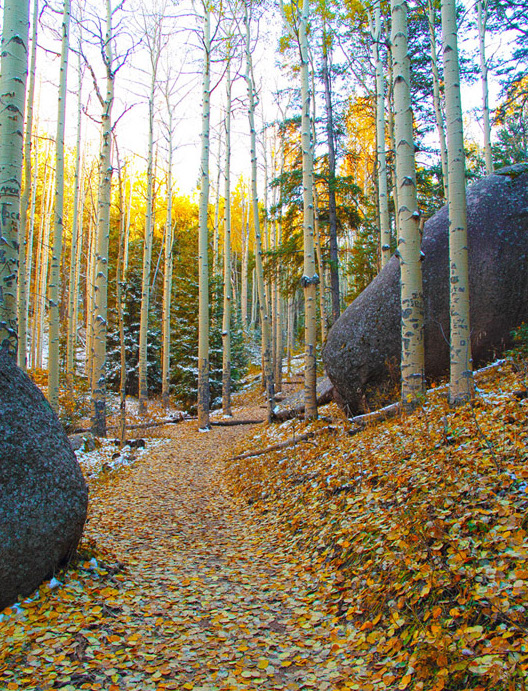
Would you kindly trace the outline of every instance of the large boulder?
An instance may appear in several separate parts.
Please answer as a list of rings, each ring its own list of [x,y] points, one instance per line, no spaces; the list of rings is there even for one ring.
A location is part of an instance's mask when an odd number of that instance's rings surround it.
[[[474,368],[480,366],[511,346],[511,331],[523,321],[528,321],[528,164],[519,164],[502,170],[473,184],[467,191],[471,337]],[[365,412],[395,399],[399,388],[400,328],[399,261],[393,256],[383,270],[346,310],[331,329],[323,353],[325,369],[350,415]],[[425,374],[430,381],[447,375],[449,367],[449,305],[448,214],[446,206],[425,223],[422,246],[425,323]]]
[[[0,610],[22,597],[29,595],[43,580],[51,576],[74,552],[81,535],[87,512],[88,492],[79,464],[60,422],[40,390],[16,365],[5,349],[0,349]]]

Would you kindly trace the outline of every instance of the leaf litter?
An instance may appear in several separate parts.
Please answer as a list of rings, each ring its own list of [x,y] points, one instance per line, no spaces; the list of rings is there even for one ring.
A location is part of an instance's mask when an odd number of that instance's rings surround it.
[[[186,422],[149,431],[148,436],[159,441],[129,466],[92,474],[90,515],[76,565],[43,585],[32,597],[4,611],[0,629],[0,684],[7,689],[203,690],[258,689],[429,689],[493,689],[508,691],[524,688],[528,664],[526,603],[528,586],[526,402],[511,395],[516,383],[507,361],[487,373],[475,405],[451,410],[440,395],[433,393],[415,414],[373,425],[354,437],[347,434],[349,423],[333,404],[321,411],[334,422],[291,420],[280,425],[218,428],[198,436],[195,423]],[[310,440],[263,456],[233,461],[234,455],[327,427]],[[259,403],[246,393],[247,404],[239,409],[240,417],[257,416]]]

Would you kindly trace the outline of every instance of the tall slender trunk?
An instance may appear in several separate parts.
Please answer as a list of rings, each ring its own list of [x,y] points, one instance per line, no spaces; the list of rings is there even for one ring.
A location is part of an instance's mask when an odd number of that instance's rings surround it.
[[[333,119],[332,87],[328,56],[330,39],[325,27],[323,31],[322,69],[325,97],[327,138],[328,148],[328,163],[329,167],[328,176],[329,229],[330,280],[331,286],[332,323],[338,320],[340,313],[339,259],[338,254],[337,231],[336,177],[336,160],[335,131]]]
[[[242,326],[245,335],[248,329],[248,274],[249,252],[249,229],[246,223],[244,206],[243,204],[242,211],[241,231],[242,239],[242,249],[241,284],[241,308]]]
[[[204,3],[204,60],[202,90],[202,125],[201,148],[201,170],[199,216],[199,332],[198,355],[198,428],[205,431],[210,428],[209,416],[210,396],[209,371],[209,283],[208,260],[208,212],[209,190],[209,159],[210,137],[210,11],[208,5]]]
[[[139,402],[139,414],[144,415],[147,411],[148,399],[147,356],[148,346],[148,334],[152,253],[153,235],[153,203],[154,172],[153,168],[154,146],[154,103],[156,80],[156,71],[153,65],[152,72],[149,99],[149,118],[147,172],[147,198],[145,226],[142,279],[142,291],[139,338],[139,364],[138,368],[139,388],[138,394]]]
[[[482,107],[483,123],[484,149],[486,172],[489,175],[493,173],[493,163],[491,145],[491,131],[489,101],[488,74],[488,65],[486,57],[485,41],[487,20],[487,16],[488,0],[477,0],[476,4],[477,14],[477,22],[479,38],[479,54],[482,92]]]
[[[390,243],[390,222],[388,202],[388,182],[387,177],[385,115],[385,82],[382,56],[380,50],[382,35],[381,10],[381,0],[376,0],[374,8],[373,45],[376,76],[376,136],[377,158],[377,173],[379,208],[380,242],[380,248],[381,270],[391,258]]]
[[[125,278],[124,258],[125,252],[126,219],[124,195],[123,190],[123,179],[121,163],[118,152],[117,154],[118,183],[119,217],[119,246],[116,270],[116,309],[118,321],[120,352],[120,385],[119,389],[120,403],[119,430],[119,441],[120,447],[123,447],[126,441],[126,382],[127,378],[126,363],[125,329],[124,326],[124,301],[123,290]]]
[[[27,251],[32,245],[32,235],[30,244],[30,224],[28,224],[28,211],[30,203],[30,196],[34,189],[31,184],[31,161],[34,99],[38,17],[38,0],[34,0],[32,18],[32,32],[28,90],[26,102],[26,122],[24,140],[24,189],[21,200],[20,219],[20,237],[17,304],[18,314],[18,344],[17,361],[20,368],[25,370],[27,366],[27,326],[28,300],[27,259],[31,250]]]
[[[247,86],[249,103],[248,112],[250,135],[251,179],[252,204],[255,235],[255,263],[262,334],[262,357],[267,406],[267,416],[268,422],[272,422],[274,415],[275,397],[272,364],[271,359],[271,338],[268,305],[266,298],[263,269],[261,236],[257,186],[257,165],[255,115],[256,98],[252,67],[250,21],[247,4],[244,4],[244,21],[246,32],[245,56],[246,64],[246,70],[245,77]]]
[[[225,135],[225,168],[224,173],[225,181],[224,240],[224,297],[222,335],[223,353],[222,378],[222,406],[224,415],[231,416],[231,322],[232,295],[231,276],[231,200],[230,177],[231,141],[231,87],[230,56],[228,56],[226,79],[226,112]]]
[[[463,121],[461,103],[455,0],[442,0],[442,28],[448,151],[449,204],[450,320],[450,402],[455,406],[471,399],[474,394],[474,384],[471,360],[469,285],[468,270],[467,221]]]
[[[26,297],[23,301],[25,308],[24,318],[27,332],[30,324],[30,301],[34,312],[36,303],[35,299],[30,300],[31,295],[31,281],[33,273],[34,229],[35,231],[36,201],[36,197],[38,176],[39,154],[38,147],[36,147],[34,158],[34,165],[31,194],[29,221],[26,238],[26,257],[25,264],[26,270],[25,275]],[[25,359],[27,367],[28,356],[27,333],[26,334],[26,354]],[[33,334],[30,341],[33,343]],[[29,355],[31,358],[31,350],[29,350]],[[34,290],[34,295],[36,294],[36,290]]]
[[[164,243],[164,269],[163,292],[162,327],[162,400],[164,408],[168,409],[170,405],[170,346],[171,324],[171,307],[173,260],[172,191],[173,126],[173,115],[169,97],[167,93],[168,129],[168,158],[166,216]]]
[[[421,260],[421,249],[420,214],[417,203],[415,157],[410,87],[410,70],[407,35],[407,5],[405,0],[391,0],[394,95],[397,181],[399,204],[398,212],[399,224],[398,251],[400,262],[401,310],[401,394],[403,406],[411,410],[418,402],[424,390],[423,298]]]
[[[55,170],[50,172],[50,183],[45,203],[45,210],[43,222],[43,227],[41,235],[42,239],[42,246],[41,261],[39,265],[39,290],[38,294],[39,300],[38,307],[37,338],[36,342],[37,346],[36,363],[38,368],[43,368],[43,362],[44,328],[45,322],[48,291],[48,281],[50,254],[49,253],[51,228],[51,219],[53,199],[55,184]]]
[[[396,146],[394,128],[394,104],[393,73],[392,64],[393,62],[392,47],[389,47],[388,72],[388,82],[390,86],[388,93],[388,107],[387,132],[389,147],[392,157],[391,177],[394,208],[395,209],[394,218],[394,224],[397,238],[399,236],[400,231],[399,226],[399,218],[398,213],[399,205],[398,188],[396,170]]]
[[[49,300],[48,386],[48,398],[53,409],[57,412],[59,408],[60,330],[60,316],[59,312],[60,290],[60,273],[62,253],[62,249],[64,202],[64,148],[67,78],[69,46],[70,0],[64,0],[59,88],[56,145],[56,177],[54,223],[52,254],[50,269]]]
[[[75,353],[77,342],[77,323],[73,320],[76,315],[75,304],[78,300],[78,283],[76,279],[78,268],[76,263],[77,257],[77,247],[79,243],[79,204],[81,184],[81,156],[82,112],[82,80],[81,57],[79,51],[78,80],[77,126],[75,163],[74,192],[71,232],[70,265],[68,303],[67,336],[66,369],[66,378],[70,386],[75,369]]]
[[[218,140],[218,152],[217,163],[218,161],[216,192],[213,237],[213,275],[218,276],[220,272],[219,232],[220,234],[219,225],[220,191],[221,169],[221,163],[220,165],[221,158],[222,138],[220,133]]]
[[[76,207],[77,223],[77,234],[76,253],[74,259],[74,272],[70,286],[73,286],[74,295],[72,317],[71,316],[72,328],[72,344],[73,366],[72,372],[74,372],[76,367],[76,354],[77,332],[79,321],[80,286],[83,243],[83,224],[85,197],[86,193],[84,186],[84,167],[82,165],[79,185],[80,191],[78,206]]]
[[[428,18],[431,47],[431,62],[433,86],[433,103],[435,114],[435,120],[440,148],[441,161],[444,195],[447,201],[448,195],[448,182],[447,151],[444,124],[440,95],[440,80],[438,66],[435,14],[433,0],[428,0]]]
[[[106,0],[106,32],[103,51],[106,74],[106,95],[102,108],[102,132],[99,172],[98,221],[95,277],[94,286],[93,339],[92,400],[92,430],[95,435],[106,436],[106,354],[107,318],[108,264],[112,170],[111,158],[112,148],[112,108],[114,100],[113,38],[111,0]]]
[[[21,186],[22,178],[23,137],[26,81],[28,58],[29,4],[27,0],[5,0],[4,6],[1,48],[0,87],[0,234],[2,240],[2,252],[0,256],[0,345],[7,348],[15,357],[17,350],[17,285]]]
[[[304,246],[304,270],[302,281],[304,291],[305,313],[305,358],[304,391],[305,419],[317,419],[316,377],[316,287],[319,280],[315,265],[314,236],[313,179],[313,154],[311,138],[309,72],[308,39],[309,0],[303,0],[302,11],[299,24],[299,43],[301,63],[301,95],[302,107],[301,134],[303,173],[303,224]]]

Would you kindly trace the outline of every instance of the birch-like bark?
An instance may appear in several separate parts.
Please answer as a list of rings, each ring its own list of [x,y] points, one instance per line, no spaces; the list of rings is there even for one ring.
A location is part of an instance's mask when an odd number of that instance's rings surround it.
[[[149,116],[147,167],[147,198],[143,255],[142,288],[139,339],[139,358],[138,369],[139,389],[138,394],[139,404],[138,409],[139,415],[145,415],[148,407],[147,353],[148,347],[148,333],[152,253],[153,235],[153,198],[154,176],[153,166],[154,144],[154,103],[156,80],[156,67],[157,61],[153,58],[150,91],[148,104]]]
[[[208,6],[205,2],[203,6],[204,16],[204,59],[202,89],[202,124],[201,147],[200,194],[199,207],[199,332],[198,355],[198,426],[200,430],[208,430],[210,426],[209,416],[210,408],[209,357],[209,284],[208,261],[208,212],[209,190],[210,112],[210,11]]]
[[[494,172],[491,145],[491,131],[489,101],[488,74],[488,65],[486,57],[485,39],[486,33],[488,0],[476,0],[477,17],[477,21],[479,40],[479,53],[481,80],[482,96],[483,131],[484,141],[484,149],[486,172],[489,175]]]
[[[433,0],[428,0],[428,18],[431,47],[431,60],[433,91],[433,103],[435,114],[435,120],[440,149],[444,196],[448,200],[448,179],[447,156],[447,150],[444,125],[440,94],[440,80],[438,66],[438,57],[436,38],[436,26]]]
[[[84,167],[81,162],[81,171],[79,184],[80,188],[79,202],[76,208],[77,220],[77,235],[76,252],[74,260],[74,273],[70,287],[73,286],[74,293],[73,310],[71,319],[72,323],[73,333],[72,349],[73,355],[73,367],[72,372],[74,372],[76,367],[76,358],[77,332],[79,320],[80,286],[81,270],[83,247],[83,222],[86,191],[84,187]]]
[[[50,253],[49,253],[51,230],[51,220],[54,190],[55,190],[55,172],[53,169],[50,173],[50,184],[46,195],[44,219],[43,220],[41,261],[39,265],[39,287],[38,294],[39,300],[38,304],[36,349],[37,349],[36,364],[40,370],[43,366],[43,353],[44,333],[47,302]]]
[[[22,170],[24,117],[28,60],[29,0],[5,0],[4,5],[1,51],[0,84],[0,236],[2,247],[0,255],[0,346],[5,347],[16,357],[18,336],[17,325],[17,286],[19,239],[20,205]]]
[[[218,151],[217,162],[218,162],[216,190],[215,209],[213,237],[213,274],[216,278],[220,273],[220,263],[219,240],[219,219],[220,197],[221,166],[220,164],[221,158],[222,138],[220,133],[218,140]]]
[[[73,320],[76,315],[75,304],[78,300],[78,283],[76,279],[78,269],[77,262],[77,249],[79,242],[79,204],[81,184],[81,146],[82,124],[82,79],[81,54],[79,50],[78,79],[77,91],[78,89],[75,167],[74,182],[74,194],[72,215],[69,284],[67,320],[66,376],[67,381],[70,386],[75,368],[75,353],[77,342],[77,322]]]
[[[106,359],[108,267],[112,168],[111,160],[112,144],[112,110],[114,99],[113,41],[111,0],[106,0],[106,32],[103,50],[103,54],[106,73],[106,94],[102,107],[102,130],[99,175],[97,240],[94,283],[93,330],[92,397],[92,432],[98,436],[106,436]]]
[[[376,131],[377,165],[378,196],[380,232],[380,256],[381,270],[385,266],[391,257],[390,244],[390,221],[388,199],[388,187],[386,153],[385,108],[385,82],[382,56],[380,49],[382,37],[381,6],[381,0],[376,0],[374,8],[374,24],[372,28],[374,57],[376,76]]]
[[[64,145],[69,41],[70,11],[70,0],[64,0],[63,12],[58,107],[56,139],[56,178],[53,243],[50,269],[49,300],[48,387],[48,398],[51,406],[57,413],[59,409],[60,323],[59,307],[60,293],[60,274],[62,251],[64,200]]]
[[[242,251],[241,282],[241,315],[244,334],[247,334],[248,328],[248,275],[249,253],[249,228],[246,222],[244,204],[243,202],[242,211],[241,229],[242,241]]]
[[[231,87],[230,56],[228,56],[226,79],[226,110],[225,133],[225,168],[224,172],[225,184],[224,196],[225,200],[224,219],[224,277],[223,281],[224,293],[222,336],[223,354],[222,377],[222,407],[224,416],[231,416],[231,317],[232,297],[231,274],[231,201],[230,178],[231,143]]]
[[[27,335],[28,297],[27,260],[32,250],[31,219],[28,224],[28,212],[30,204],[30,197],[35,190],[31,184],[31,161],[33,122],[37,39],[38,15],[38,0],[34,0],[32,18],[32,31],[29,76],[26,104],[26,119],[23,160],[24,164],[24,190],[21,197],[19,262],[17,307],[18,329],[18,342],[17,363],[21,369],[26,370],[27,364]],[[37,168],[37,161],[34,166]]]
[[[337,231],[336,174],[336,157],[335,134],[333,118],[332,87],[328,56],[330,39],[325,27],[323,34],[323,49],[322,74],[324,86],[326,114],[326,123],[328,150],[328,163],[329,167],[328,184],[329,219],[329,241],[332,323],[336,322],[340,315],[339,259],[338,254]],[[325,321],[322,312],[320,320]],[[324,292],[323,285],[319,291]],[[321,272],[319,278],[323,281]]]
[[[166,218],[164,240],[164,265],[162,321],[162,402],[165,409],[169,409],[170,403],[170,346],[171,324],[171,307],[173,259],[172,193],[173,137],[174,132],[173,121],[173,114],[171,106],[168,86],[167,88],[166,99],[168,123],[167,133],[168,145],[167,179]]]
[[[126,217],[123,187],[123,178],[119,152],[117,156],[119,207],[119,246],[116,271],[116,309],[118,321],[120,352],[120,382],[119,391],[120,405],[119,428],[119,443],[120,447],[124,446],[126,442],[126,383],[127,377],[124,314],[124,299],[123,290],[126,272],[124,264],[126,225]]]
[[[449,203],[450,318],[450,402],[454,405],[462,404],[474,396],[474,384],[471,360],[469,285],[468,270],[467,219],[465,180],[465,163],[459,67],[455,0],[442,0],[442,19],[443,53],[448,151]]]
[[[397,238],[400,233],[398,211],[399,207],[398,190],[395,159],[396,159],[396,148],[394,128],[394,104],[393,81],[393,72],[392,65],[393,61],[392,52],[392,47],[389,45],[388,74],[388,82],[389,86],[388,93],[388,104],[387,131],[389,150],[392,155],[393,164],[391,170],[393,202],[395,211],[394,216],[394,224]]]
[[[251,180],[253,219],[255,232],[255,263],[262,337],[262,358],[267,406],[267,421],[272,422],[274,415],[275,399],[273,375],[271,356],[271,333],[268,308],[266,297],[263,270],[261,234],[259,213],[257,183],[257,165],[255,115],[256,98],[252,66],[250,21],[247,4],[244,4],[244,21],[246,32],[245,56],[246,64],[246,70],[245,77],[247,86],[249,107],[248,112],[250,136]]]
[[[417,203],[415,156],[410,88],[410,65],[407,36],[407,5],[405,0],[391,0],[392,33],[391,37],[393,64],[397,186],[399,203],[398,213],[399,223],[398,251],[400,262],[401,312],[401,391],[402,405],[411,410],[418,402],[424,390],[423,290],[422,285],[420,216]]]
[[[315,267],[314,233],[313,176],[313,152],[311,138],[308,39],[309,0],[303,0],[302,9],[299,25],[299,42],[301,66],[301,97],[302,105],[301,128],[302,161],[303,165],[303,225],[304,247],[304,270],[302,281],[304,292],[305,314],[305,357],[304,390],[305,419],[317,419],[316,382],[316,287],[319,280]]]

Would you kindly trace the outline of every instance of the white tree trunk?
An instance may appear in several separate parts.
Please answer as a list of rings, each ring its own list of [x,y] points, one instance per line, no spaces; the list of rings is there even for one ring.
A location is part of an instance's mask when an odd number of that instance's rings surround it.
[[[170,405],[170,353],[171,319],[172,278],[173,266],[173,254],[172,249],[173,243],[172,208],[172,186],[173,130],[173,117],[168,88],[166,98],[168,123],[167,132],[168,150],[167,175],[166,218],[164,240],[164,268],[162,322],[162,400],[164,408],[168,409]]]
[[[257,184],[257,163],[255,119],[255,102],[256,98],[252,67],[250,21],[247,5],[244,5],[244,19],[246,34],[245,56],[246,60],[246,72],[245,76],[247,85],[249,105],[248,112],[250,135],[251,179],[253,217],[255,232],[255,264],[257,283],[262,335],[262,357],[267,405],[267,415],[268,423],[272,421],[274,415],[275,399],[273,375],[271,356],[271,333],[268,308],[266,297],[264,279],[262,257],[262,249]]]
[[[98,221],[94,287],[93,326],[92,404],[92,430],[95,435],[106,436],[106,350],[107,316],[108,264],[112,170],[111,158],[112,146],[112,110],[114,99],[113,41],[111,0],[106,0],[106,31],[103,54],[106,72],[106,95],[102,109],[102,130],[99,172],[98,211]]]
[[[202,124],[201,147],[200,197],[199,206],[199,332],[198,355],[198,426],[202,431],[210,428],[209,416],[210,396],[209,371],[209,284],[208,261],[208,221],[210,124],[210,9],[204,2],[203,8],[204,14],[204,60],[202,90]]]
[[[491,131],[489,101],[488,74],[488,65],[486,57],[485,42],[487,19],[487,14],[488,0],[477,0],[476,4],[477,12],[477,22],[479,38],[479,54],[481,78],[482,96],[483,129],[484,141],[484,149],[486,172],[489,175],[493,173],[493,163],[491,145]]]
[[[0,344],[16,356],[18,335],[17,328],[17,285],[20,209],[26,77],[28,60],[29,6],[28,0],[5,0],[4,7],[1,47],[0,94],[0,234],[2,240],[2,252],[0,258]]]
[[[34,102],[35,76],[38,18],[38,0],[33,1],[31,51],[26,111],[26,123],[24,141],[24,189],[21,200],[20,223],[20,238],[17,305],[18,313],[18,344],[17,363],[21,369],[26,370],[27,364],[27,333],[28,311],[28,294],[27,261],[32,252],[32,239],[33,219],[28,220],[28,212],[30,204],[30,195],[34,200],[36,189],[31,183],[31,160]],[[35,161],[35,169],[37,169],[37,161]]]
[[[154,146],[154,96],[156,80],[156,74],[153,66],[149,99],[149,122],[147,172],[147,197],[144,242],[142,278],[142,291],[139,338],[138,389],[139,409],[139,415],[146,415],[148,402],[147,362],[150,292],[152,249],[154,228],[153,219],[154,212],[153,208],[154,178],[153,164]]]
[[[378,195],[379,203],[380,239],[380,261],[382,270],[391,257],[390,242],[390,221],[388,199],[388,185],[386,156],[385,131],[385,81],[382,56],[380,50],[382,39],[381,6],[381,0],[375,0],[374,12],[373,45],[376,76],[376,134],[377,156]]]
[[[407,36],[407,6],[405,0],[392,0],[391,6],[392,26],[392,41],[397,182],[399,206],[398,210],[399,224],[398,250],[400,262],[401,308],[401,336],[402,340],[401,363],[401,394],[403,406],[410,409],[416,405],[424,390],[423,294],[422,286],[420,214],[417,203],[416,178],[410,86],[410,71]]]
[[[56,144],[56,180],[53,241],[50,271],[49,298],[49,331],[48,354],[48,398],[53,409],[58,412],[59,408],[60,328],[59,304],[60,298],[60,273],[62,254],[62,249],[64,205],[64,144],[68,62],[69,46],[70,0],[64,0],[63,10],[61,56],[60,68]]]
[[[223,415],[232,416],[231,405],[231,319],[232,297],[231,272],[231,200],[230,177],[231,141],[231,89],[230,56],[227,57],[228,61],[226,79],[226,89],[225,158],[225,168],[224,172],[225,182],[224,196],[225,200],[224,222],[224,297],[222,334],[223,354],[222,379],[222,401]]]
[[[471,358],[468,263],[465,163],[458,52],[455,0],[442,0],[442,18],[443,52],[448,151],[449,221],[450,302],[450,400],[453,405],[461,404],[471,399],[474,394],[474,385]]]
[[[438,68],[435,15],[433,0],[428,0],[428,15],[429,29],[431,44],[431,61],[433,85],[433,102],[435,114],[435,120],[440,149],[444,195],[447,201],[448,197],[448,179],[447,156],[447,150],[444,125],[440,94],[440,80]]]
[[[70,385],[75,369],[75,354],[77,343],[77,322],[73,319],[77,317],[75,306],[78,301],[78,267],[77,262],[79,238],[79,220],[79,206],[81,183],[81,161],[82,107],[82,72],[79,51],[78,80],[77,127],[75,161],[74,196],[72,214],[70,258],[67,329],[66,378]]]

